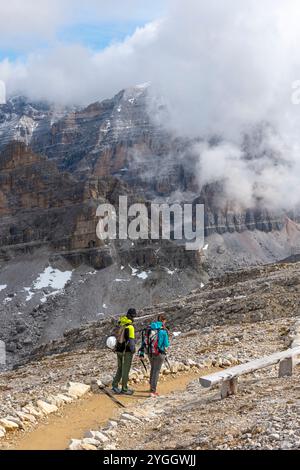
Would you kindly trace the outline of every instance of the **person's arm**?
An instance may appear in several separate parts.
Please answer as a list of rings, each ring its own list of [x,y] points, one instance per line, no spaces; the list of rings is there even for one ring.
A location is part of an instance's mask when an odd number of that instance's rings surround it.
[[[165,352],[166,352],[166,350],[169,346],[170,345],[169,343],[168,334],[166,330],[161,330],[159,336],[159,340],[158,347],[160,351]]]
[[[165,331],[165,348],[169,348],[170,344],[168,331]]]

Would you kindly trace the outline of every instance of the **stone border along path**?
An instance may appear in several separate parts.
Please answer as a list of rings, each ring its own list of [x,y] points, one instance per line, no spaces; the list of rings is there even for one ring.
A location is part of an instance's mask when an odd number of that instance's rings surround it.
[[[60,408],[77,400],[83,397],[89,392],[97,393],[99,390],[99,386],[110,386],[112,381],[112,376],[108,375],[102,375],[99,380],[92,379],[89,385],[77,382],[70,382],[62,388],[61,392],[55,395],[49,395],[42,399],[38,399],[29,403],[15,411],[15,415],[9,415],[4,417],[0,417],[0,445],[1,443],[1,438],[11,437],[12,433],[20,430],[27,431],[31,431],[33,427],[38,425],[39,421],[46,417],[59,411]],[[171,371],[165,364],[162,369],[162,375],[176,374],[185,371],[198,370],[202,370],[206,368],[206,364],[198,363],[190,359],[188,359],[183,362],[174,361],[170,361]],[[130,378],[129,382],[132,384],[141,382],[149,378],[149,373],[144,372],[142,369],[135,368],[130,373]]]
[[[0,438],[6,437],[6,434],[20,429],[25,430],[26,428],[37,424],[38,420],[53,413],[57,412],[60,407],[82,397],[91,390],[91,386],[82,383],[70,382],[63,388],[62,392],[56,395],[51,395],[44,399],[38,399],[35,403],[31,402],[27,404],[19,410],[15,410],[15,416],[7,416],[4,418],[0,418]]]

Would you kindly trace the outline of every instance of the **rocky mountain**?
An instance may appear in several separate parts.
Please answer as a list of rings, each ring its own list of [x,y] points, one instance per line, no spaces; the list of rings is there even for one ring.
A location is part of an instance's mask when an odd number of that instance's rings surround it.
[[[49,342],[36,349],[28,361],[17,369],[0,374],[0,449],[64,449],[70,446],[71,450],[156,449],[176,450],[229,449],[299,449],[300,442],[299,423],[299,367],[295,367],[293,377],[278,378],[278,364],[240,377],[238,394],[221,401],[219,388],[205,389],[199,385],[199,377],[284,350],[300,340],[299,303],[300,265],[288,263],[243,270],[212,280],[203,288],[198,287],[188,294],[141,310],[135,324],[139,341],[142,328],[160,311],[164,311],[169,319],[171,346],[169,353],[170,365],[164,364],[159,383],[160,398],[152,399],[146,391],[149,375],[135,356],[129,383],[137,392],[134,398],[118,397],[127,408],[118,409],[113,402],[99,391],[99,384],[110,386],[116,365],[114,354],[104,346],[106,336],[111,333],[112,319],[103,319],[66,332],[60,340]]]
[[[6,105],[0,106],[0,149],[13,140],[21,141],[32,148],[37,153],[42,154],[55,161],[60,169],[79,174],[83,178],[90,176],[102,177],[111,175],[121,178],[137,187],[141,186],[157,194],[166,195],[178,190],[196,190],[193,172],[174,158],[174,153],[185,155],[186,142],[175,138],[155,123],[149,114],[147,103],[148,97],[147,84],[122,91],[113,98],[92,104],[85,108],[61,109],[46,103],[31,103],[24,97],[11,98]]]
[[[222,187],[219,183],[198,187],[195,168],[196,162],[192,149],[193,142],[173,135],[158,125],[155,119],[155,107],[164,106],[160,101],[148,103],[152,98],[148,86],[144,85],[124,90],[111,99],[95,103],[85,108],[62,108],[46,103],[33,103],[23,97],[11,98],[0,110],[0,293],[1,337],[9,346],[9,360],[14,363],[44,341],[59,338],[67,328],[75,327],[104,315],[126,310],[133,298],[137,307],[143,307],[184,294],[207,281],[208,277],[246,266],[274,262],[300,253],[300,229],[293,214],[271,213],[262,207],[245,209],[236,202],[228,201],[220,206],[218,201],[222,195]],[[182,244],[172,241],[114,241],[103,243],[96,237],[96,209],[100,203],[107,202],[117,206],[119,195],[128,195],[129,204],[136,202],[188,202],[205,203],[205,247],[199,252],[187,252]]]
[[[30,147],[36,154],[43,155],[55,163],[60,171],[67,171],[81,181],[86,181],[90,178],[104,178],[112,176],[128,184],[137,194],[141,194],[147,199],[173,200],[182,202],[194,200],[205,204],[206,212],[206,234],[241,232],[248,230],[270,231],[283,229],[285,217],[281,214],[272,214],[263,207],[245,209],[236,201],[229,201],[225,204],[221,185],[217,183],[200,188],[197,182],[196,173],[197,158],[193,151],[194,141],[181,138],[169,132],[156,122],[156,114],[163,106],[162,102],[154,99],[147,84],[124,90],[111,99],[94,103],[85,108],[62,108],[46,103],[32,103],[23,97],[11,98],[6,105],[0,106],[0,150],[13,140],[19,141]],[[252,138],[245,136],[245,146],[250,149],[260,137],[256,135]],[[218,204],[222,198],[222,205]]]

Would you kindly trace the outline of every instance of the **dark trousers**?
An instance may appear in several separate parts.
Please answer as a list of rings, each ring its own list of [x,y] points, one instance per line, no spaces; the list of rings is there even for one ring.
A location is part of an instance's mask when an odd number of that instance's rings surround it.
[[[117,355],[118,366],[116,374],[113,381],[112,386],[115,388],[117,388],[120,382],[121,380],[122,382],[122,390],[126,391],[127,389],[128,391],[128,379],[133,357],[133,354],[130,352],[118,352]]]
[[[156,392],[160,372],[165,359],[165,355],[164,354],[160,354],[157,356],[150,356],[149,358],[151,366],[150,375],[150,384],[151,392]]]

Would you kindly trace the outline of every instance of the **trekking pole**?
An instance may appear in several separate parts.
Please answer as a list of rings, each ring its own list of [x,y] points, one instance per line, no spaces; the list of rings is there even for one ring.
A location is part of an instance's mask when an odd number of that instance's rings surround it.
[[[165,360],[171,372],[172,372],[170,363],[168,358],[166,354],[165,359]]]
[[[118,406],[122,408],[126,408],[126,406],[121,402],[109,391],[107,387],[103,386],[99,387],[102,392],[112,399],[112,401],[118,405]]]
[[[147,374],[148,371],[144,361],[143,358],[140,357],[141,362]]]

